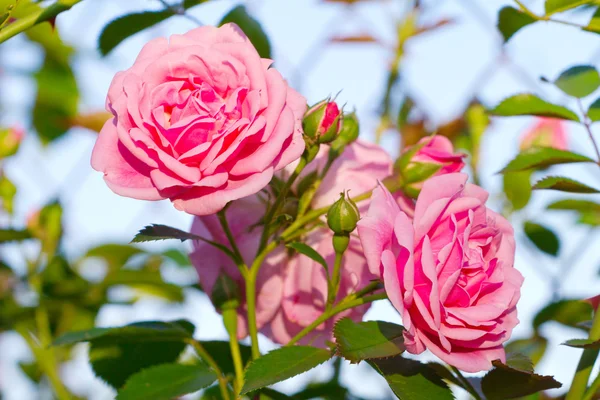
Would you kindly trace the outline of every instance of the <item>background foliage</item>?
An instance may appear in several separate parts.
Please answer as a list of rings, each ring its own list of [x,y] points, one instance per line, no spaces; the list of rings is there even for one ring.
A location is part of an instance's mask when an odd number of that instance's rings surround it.
[[[483,110],[500,104],[495,115],[538,114],[578,119],[579,96],[592,121],[598,119],[595,96],[585,88],[598,87],[598,76],[589,67],[567,70],[574,65],[600,65],[600,39],[594,4],[572,10],[563,7],[573,2],[532,1],[525,3],[532,13],[562,22],[540,21],[509,1],[441,0],[414,2],[329,0],[319,2],[266,0],[243,3],[223,0],[186,2],[168,9],[159,1],[84,1],[56,19],[56,32],[46,23],[0,46],[0,122],[2,126],[22,125],[28,133],[18,154],[2,163],[0,187],[4,208],[1,225],[17,227],[18,232],[2,232],[7,235],[33,235],[38,239],[0,247],[0,387],[6,399],[33,398],[37,392],[47,393],[47,379],[39,380],[46,367],[35,362],[24,338],[27,329],[37,329],[47,344],[66,331],[129,323],[136,320],[189,318],[197,325],[196,338],[223,339],[226,335],[212,307],[195,283],[195,274],[185,256],[186,246],[173,243],[137,247],[125,245],[141,227],[155,221],[187,230],[191,219],[163,203],[142,203],[112,195],[88,165],[96,131],[104,120],[103,104],[108,84],[116,71],[128,67],[140,47],[151,37],[186,31],[197,24],[236,20],[252,38],[261,54],[273,56],[284,76],[312,102],[341,90],[338,99],[358,109],[364,139],[378,140],[393,154],[435,128],[471,152],[474,178],[496,195],[490,206],[510,213],[519,239],[517,266],[526,277],[520,309],[521,322],[508,349],[525,353],[537,364],[536,371],[569,383],[581,351],[558,345],[568,339],[586,336],[580,325],[591,318],[588,306],[569,300],[599,293],[598,195],[583,196],[531,190],[529,183],[547,175],[568,176],[593,188],[600,187],[598,170],[586,163],[547,167],[565,154],[545,154],[509,163],[518,153],[518,137],[533,122],[530,117],[488,119]],[[281,386],[287,392],[330,393],[343,367],[342,382],[354,395],[374,399],[392,395],[379,376],[364,365],[352,366],[329,363]],[[94,379],[86,361],[84,345],[77,345],[71,355],[71,346],[43,347],[64,362],[61,372],[68,389],[83,398],[111,398],[111,389]],[[91,354],[97,354],[94,371],[109,383],[119,359],[110,358],[101,340],[90,345]],[[570,150],[591,157],[595,155],[583,126],[568,123]],[[389,306],[377,305],[366,318],[399,322]],[[177,357],[182,349],[167,338],[158,357],[169,360]],[[19,19],[40,5],[22,0],[11,16]],[[546,186],[559,184],[573,192],[591,192],[580,185],[561,180],[543,181]],[[29,287],[25,283],[38,264],[47,264]],[[503,99],[524,91],[539,97],[521,97],[502,103]],[[189,379],[200,386],[208,377],[194,374]],[[15,1],[0,0],[0,12]],[[376,368],[386,374],[387,362],[378,362]],[[403,385],[389,381],[397,394]],[[328,359],[316,354],[315,366]],[[510,170],[503,177],[495,173],[504,168]],[[16,198],[12,196],[11,180],[17,188]],[[184,370],[163,372],[184,376]],[[321,382],[304,388],[311,379]],[[549,107],[545,100],[564,107]],[[275,347],[265,341],[263,349]],[[41,247],[45,256],[37,259]]]

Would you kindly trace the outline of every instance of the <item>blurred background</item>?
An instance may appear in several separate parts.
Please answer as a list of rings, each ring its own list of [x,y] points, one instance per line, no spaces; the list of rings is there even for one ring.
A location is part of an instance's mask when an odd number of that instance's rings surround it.
[[[493,106],[509,95],[527,91],[577,110],[561,92],[538,79],[542,76],[552,78],[576,63],[600,66],[600,35],[566,25],[547,22],[533,24],[520,31],[506,45],[496,26],[498,10],[512,2],[496,0],[429,0],[416,3],[408,0],[319,1],[299,0],[208,1],[128,38],[104,58],[98,50],[98,36],[108,22],[127,13],[164,9],[158,0],[84,0],[55,21],[60,41],[47,24],[37,34],[21,35],[0,45],[0,127],[19,126],[26,132],[18,153],[2,162],[2,176],[17,187],[11,210],[6,204],[11,191],[0,185],[5,205],[0,214],[0,226],[23,229],[46,204],[62,211],[62,236],[59,253],[89,288],[103,281],[103,297],[80,310],[72,292],[62,296],[60,282],[73,277],[56,267],[55,286],[43,287],[57,298],[57,315],[65,330],[123,324],[139,320],[187,318],[196,324],[197,339],[227,338],[222,323],[207,297],[195,287],[197,276],[185,257],[188,243],[166,242],[134,247],[125,246],[144,225],[161,223],[188,230],[192,217],[176,211],[168,202],[146,202],[120,197],[112,193],[89,164],[109,85],[115,73],[130,66],[143,45],[151,38],[185,32],[198,24],[215,25],[233,8],[242,3],[268,34],[276,67],[311,103],[336,94],[339,103],[358,112],[363,140],[378,141],[395,158],[405,145],[434,130],[454,138],[458,147],[468,126],[464,113],[474,104]],[[518,239],[516,267],[526,276],[518,311],[521,323],[513,333],[541,357],[535,372],[552,375],[563,384],[571,381],[581,351],[559,345],[567,339],[584,337],[585,332],[558,322],[534,324],[534,318],[548,303],[562,299],[587,298],[600,293],[600,218],[577,218],[576,213],[547,211],[545,206],[566,196],[557,192],[535,192],[525,207],[511,205],[504,193],[502,176],[497,174],[518,152],[520,138],[535,122],[534,117],[492,118],[480,145],[477,179],[491,193],[490,208],[510,214]],[[24,285],[28,262],[38,256],[40,243],[0,244],[0,261],[11,269],[0,276],[0,390],[4,400],[52,398],[45,383],[36,384],[40,376],[27,342],[11,327],[37,300]],[[86,358],[86,345],[77,345],[59,369],[68,390],[83,398],[98,400],[114,398],[112,390],[93,375]],[[393,396],[384,380],[366,365],[342,365],[342,383],[360,398],[381,399]],[[560,242],[556,256],[537,251],[522,229],[524,221],[539,222],[556,233]],[[600,187],[600,175],[594,165],[552,167],[552,173],[565,174],[593,186]],[[277,386],[290,394],[310,381],[330,380],[334,368],[328,364]],[[565,122],[569,149],[593,157],[593,150],[582,126]],[[387,302],[377,302],[365,318],[400,322],[399,316]],[[587,8],[559,15],[562,19],[586,24],[594,10]],[[129,271],[106,284],[106,273],[125,261]],[[526,1],[531,10],[542,13],[544,1]],[[263,337],[260,349],[266,350],[275,346]],[[0,11],[15,1],[0,0]],[[598,195],[571,197],[600,200]],[[3,281],[13,294],[2,293]],[[560,389],[550,392],[554,397],[565,391]]]

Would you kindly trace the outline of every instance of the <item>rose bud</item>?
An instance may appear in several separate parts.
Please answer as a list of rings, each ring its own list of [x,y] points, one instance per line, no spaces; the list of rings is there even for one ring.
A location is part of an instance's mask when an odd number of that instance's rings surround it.
[[[348,198],[346,193],[341,193],[339,199],[329,208],[327,215],[327,222],[330,229],[337,235],[349,235],[355,228],[360,218],[360,214],[357,205],[349,198]]]
[[[212,290],[212,301],[216,309],[221,310],[237,309],[239,307],[241,300],[241,296],[238,284],[228,275],[222,272],[217,278]]]
[[[305,115],[302,123],[305,135],[319,143],[328,143],[334,140],[339,134],[342,128],[342,114],[336,103],[328,100],[323,100],[310,108]]]
[[[334,141],[330,144],[331,150],[337,153],[342,153],[346,146],[351,143],[358,139],[359,135],[359,122],[356,114],[353,112],[349,114],[343,116],[342,127],[338,136]]]
[[[565,131],[563,122],[557,119],[547,118],[539,118],[535,124],[522,136],[520,144],[520,150],[522,151],[534,147],[548,147],[563,150],[567,150],[567,136]]]
[[[22,140],[24,136],[24,132],[21,128],[17,127],[13,127],[6,129],[0,129],[0,158],[8,157],[14,155],[17,151]]]
[[[423,138],[416,144],[406,149],[395,164],[395,170],[399,174],[403,184],[403,189],[404,193],[413,198],[417,197],[425,181],[431,177],[438,176],[461,171],[465,164],[463,160],[466,155],[462,153],[455,153],[453,146],[450,140],[444,136],[434,135],[434,136]]]

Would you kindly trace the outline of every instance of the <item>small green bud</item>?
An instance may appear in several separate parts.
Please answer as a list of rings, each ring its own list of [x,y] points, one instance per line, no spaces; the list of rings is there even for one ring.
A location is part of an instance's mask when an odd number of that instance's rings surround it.
[[[348,198],[346,193],[341,193],[339,199],[329,208],[327,215],[327,223],[331,230],[337,235],[349,235],[355,228],[360,218],[360,214],[357,205],[349,198]]]
[[[326,99],[311,107],[306,113],[302,123],[304,134],[312,140],[318,143],[328,143],[334,140],[339,134],[342,128],[342,115],[336,103]]]
[[[238,284],[228,275],[223,272],[218,276],[212,291],[212,302],[217,310],[237,309],[239,307],[241,300],[240,290]]]
[[[13,155],[17,152],[21,142],[24,136],[24,131],[16,126],[12,128],[4,129],[0,128],[0,158],[8,157]]]

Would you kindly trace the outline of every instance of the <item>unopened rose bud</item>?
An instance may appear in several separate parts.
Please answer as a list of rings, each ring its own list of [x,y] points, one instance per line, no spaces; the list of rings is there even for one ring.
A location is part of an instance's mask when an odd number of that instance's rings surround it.
[[[360,218],[360,214],[357,205],[349,198],[348,198],[346,193],[341,193],[339,199],[329,208],[327,215],[327,222],[330,229],[337,235],[343,235],[348,236],[355,228]]]
[[[422,139],[416,144],[406,149],[394,165],[395,172],[399,175],[403,188],[403,192],[412,198],[416,198],[420,192],[424,182],[431,177],[450,173],[459,172],[465,165],[463,160],[466,155],[461,153],[455,153],[453,146],[450,140],[443,136],[436,135]]]
[[[22,140],[24,136],[24,132],[21,128],[15,127],[5,129],[0,129],[0,158],[8,157],[14,155],[17,151]]]
[[[213,288],[211,297],[214,305],[217,310],[223,310],[236,309],[239,307],[241,300],[241,296],[238,284],[228,275],[222,272],[218,277]]]
[[[355,141],[359,136],[359,122],[356,115],[353,111],[352,113],[348,114],[343,117],[342,127],[339,134],[337,138],[331,142],[331,148],[339,153],[343,152],[343,149],[348,145]]]
[[[342,115],[336,103],[328,100],[323,100],[310,108],[305,115],[303,121],[303,128],[305,135],[314,141],[322,144],[332,142],[339,134],[342,127]]]

